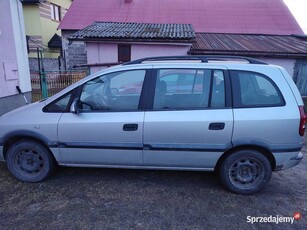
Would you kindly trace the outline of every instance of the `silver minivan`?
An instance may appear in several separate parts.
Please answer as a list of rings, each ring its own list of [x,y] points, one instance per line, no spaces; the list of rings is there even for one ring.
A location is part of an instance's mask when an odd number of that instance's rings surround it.
[[[202,56],[182,56],[178,57],[158,57],[141,59],[106,69],[91,75],[65,89],[59,93],[45,100],[28,105],[8,113],[0,117],[0,160],[5,161],[10,172],[19,180],[29,182],[41,181],[51,175],[57,165],[63,166],[102,167],[140,169],[183,170],[218,171],[222,184],[232,192],[243,194],[251,194],[259,191],[268,184],[272,171],[285,169],[296,165],[304,158],[301,151],[306,119],[302,99],[292,79],[282,67],[267,64],[255,59],[240,57]]]

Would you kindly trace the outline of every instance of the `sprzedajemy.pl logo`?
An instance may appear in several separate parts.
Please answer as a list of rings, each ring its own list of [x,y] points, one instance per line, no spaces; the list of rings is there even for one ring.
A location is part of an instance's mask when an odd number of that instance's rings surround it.
[[[261,216],[263,217],[257,216],[259,217],[251,216],[247,216],[247,222],[252,224],[257,223],[273,223],[277,224],[284,223],[288,223],[293,224],[295,219],[297,221],[299,221],[301,219],[301,215],[299,212],[295,212],[293,216],[294,217],[286,217],[277,215],[275,216],[269,215],[271,216]]]

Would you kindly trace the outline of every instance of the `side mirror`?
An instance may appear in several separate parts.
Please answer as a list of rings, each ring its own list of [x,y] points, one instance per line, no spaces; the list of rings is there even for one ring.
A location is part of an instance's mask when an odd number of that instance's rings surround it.
[[[119,91],[117,88],[110,88],[111,94],[114,95],[118,95]]]
[[[79,114],[78,100],[74,100],[71,105],[70,110],[71,113],[75,114]]]

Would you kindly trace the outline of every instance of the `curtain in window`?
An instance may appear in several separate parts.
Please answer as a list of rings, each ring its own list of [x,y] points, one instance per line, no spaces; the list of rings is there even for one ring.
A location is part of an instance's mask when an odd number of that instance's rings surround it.
[[[293,79],[297,86],[302,96],[307,96],[307,61],[305,60],[297,60],[295,64],[294,71]]]

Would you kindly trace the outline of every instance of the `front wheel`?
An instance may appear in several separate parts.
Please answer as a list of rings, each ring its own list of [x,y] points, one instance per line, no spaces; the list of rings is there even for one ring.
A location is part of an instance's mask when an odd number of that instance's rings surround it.
[[[55,161],[49,150],[44,146],[38,142],[26,140],[14,143],[8,150],[6,160],[7,166],[10,172],[18,179],[25,182],[37,182],[41,181],[51,175],[54,169],[55,165]]]
[[[270,179],[272,171],[271,165],[268,159],[261,153],[257,151],[253,150],[240,150],[233,153],[226,157],[222,163],[219,168],[219,173],[221,182],[226,188],[235,193],[244,194],[252,194],[257,192],[264,188],[268,183]]]

